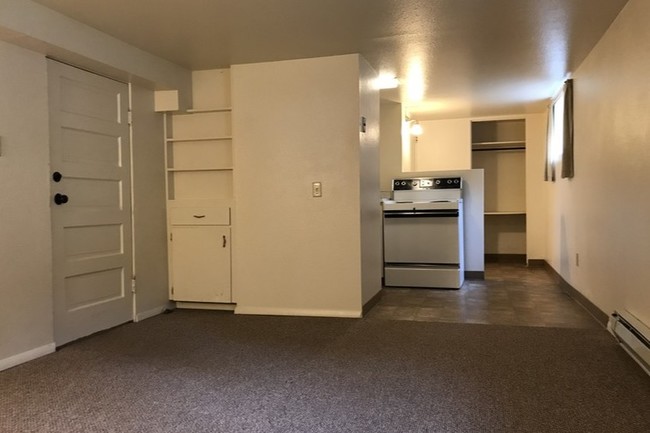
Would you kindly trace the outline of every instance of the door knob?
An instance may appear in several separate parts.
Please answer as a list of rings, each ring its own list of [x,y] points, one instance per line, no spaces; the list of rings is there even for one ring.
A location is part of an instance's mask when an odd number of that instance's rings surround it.
[[[60,172],[56,171],[52,174],[52,178],[54,182],[60,182],[63,176]]]
[[[56,205],[61,205],[67,203],[69,199],[68,200],[68,196],[64,194],[56,193],[54,197],[54,201]]]

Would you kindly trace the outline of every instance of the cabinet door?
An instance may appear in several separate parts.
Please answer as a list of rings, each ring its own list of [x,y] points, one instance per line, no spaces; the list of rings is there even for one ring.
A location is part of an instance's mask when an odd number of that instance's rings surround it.
[[[172,299],[177,301],[198,302],[231,302],[231,264],[230,241],[230,228],[223,226],[173,226],[170,246],[171,260]]]

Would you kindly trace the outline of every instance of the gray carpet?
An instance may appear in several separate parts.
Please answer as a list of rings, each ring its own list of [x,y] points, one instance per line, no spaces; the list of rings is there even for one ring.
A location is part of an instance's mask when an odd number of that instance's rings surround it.
[[[396,321],[244,316],[204,311],[177,311],[135,324],[128,324],[68,345],[56,353],[0,373],[0,432],[9,432],[427,432],[650,432],[650,378],[636,365],[605,330],[544,328]]]

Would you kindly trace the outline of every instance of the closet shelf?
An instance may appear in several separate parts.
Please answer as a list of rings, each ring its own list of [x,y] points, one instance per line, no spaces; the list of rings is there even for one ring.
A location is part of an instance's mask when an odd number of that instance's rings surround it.
[[[470,144],[475,145],[485,146],[492,145],[525,145],[525,141],[523,140],[517,140],[513,141],[485,141],[473,142]]]
[[[482,142],[473,142],[471,148],[472,146],[472,151],[516,151],[525,150],[526,142],[524,141],[484,141]]]

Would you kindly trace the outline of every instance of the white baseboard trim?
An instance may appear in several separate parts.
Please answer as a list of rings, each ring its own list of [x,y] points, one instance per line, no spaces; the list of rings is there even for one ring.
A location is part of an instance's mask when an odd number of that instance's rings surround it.
[[[54,352],[56,348],[55,343],[51,343],[46,345],[35,348],[25,352],[20,353],[4,359],[0,359],[0,371],[8,369],[18,365],[38,358],[43,356]]]
[[[196,309],[209,310],[230,311],[234,311],[236,307],[235,304],[225,303],[212,303],[190,302],[176,301],[176,308],[181,309]]]
[[[162,313],[167,309],[169,308],[169,304],[164,304],[164,305],[153,308],[146,311],[141,312],[137,313],[135,317],[134,322],[137,322],[153,317]]]
[[[266,315],[289,316],[325,317],[340,318],[362,318],[362,310],[332,310],[310,309],[275,308],[244,306],[238,306],[235,309],[234,314],[251,315]]]

